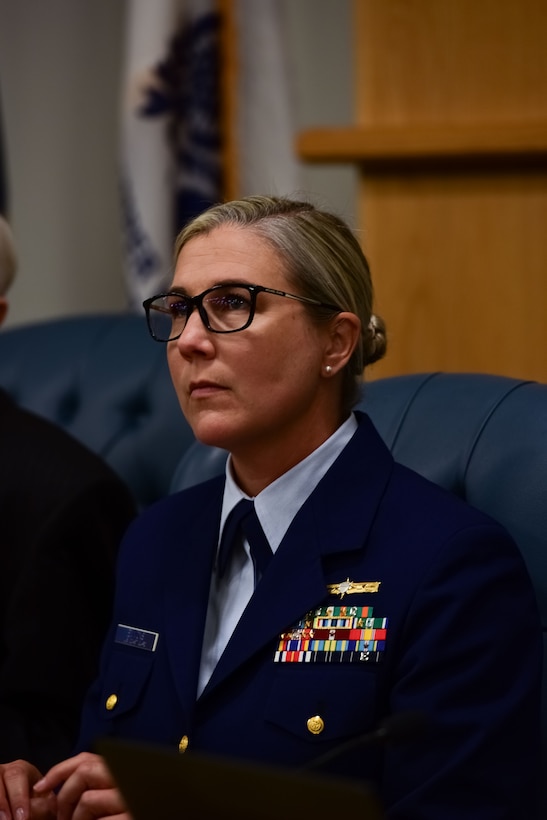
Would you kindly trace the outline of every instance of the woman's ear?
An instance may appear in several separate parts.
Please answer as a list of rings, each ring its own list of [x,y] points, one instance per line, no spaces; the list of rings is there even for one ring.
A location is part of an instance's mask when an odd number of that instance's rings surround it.
[[[323,364],[324,368],[330,368],[327,372],[332,375],[343,369],[351,357],[359,341],[361,333],[361,322],[357,315],[350,312],[341,312],[334,317],[329,329],[329,341],[326,347]]]

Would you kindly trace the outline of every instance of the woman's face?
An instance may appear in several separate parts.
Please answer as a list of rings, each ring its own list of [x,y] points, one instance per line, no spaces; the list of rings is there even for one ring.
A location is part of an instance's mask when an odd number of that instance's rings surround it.
[[[232,451],[235,459],[249,453],[277,453],[285,469],[290,461],[297,462],[331,434],[333,422],[325,408],[332,405],[332,386],[324,376],[325,357],[330,345],[330,322],[320,325],[312,322],[303,303],[271,294],[258,293],[254,319],[248,328],[235,333],[219,334],[206,330],[196,309],[191,314],[179,339],[168,343],[168,358],[171,375],[184,414],[199,441]],[[193,238],[182,248],[177,261],[172,287],[192,297],[219,283],[245,283],[264,286],[294,293],[296,288],[286,278],[282,261],[274,250],[250,229],[222,226],[208,234]]]

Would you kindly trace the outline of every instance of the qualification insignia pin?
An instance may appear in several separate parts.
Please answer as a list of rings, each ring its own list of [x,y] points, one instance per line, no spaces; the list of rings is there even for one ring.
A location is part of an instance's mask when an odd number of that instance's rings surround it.
[[[381,582],[379,581],[357,582],[351,581],[348,576],[346,580],[336,584],[330,584],[326,586],[330,594],[340,595],[341,599],[346,595],[357,593],[378,593]]]

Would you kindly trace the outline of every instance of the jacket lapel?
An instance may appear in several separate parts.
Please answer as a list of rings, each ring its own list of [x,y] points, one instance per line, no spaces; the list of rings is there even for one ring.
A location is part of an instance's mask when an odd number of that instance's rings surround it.
[[[350,566],[350,555],[361,559],[375,514],[392,471],[393,459],[368,418],[359,414],[359,427],[352,439],[296,516],[246,609],[202,696],[206,697],[231,673],[298,620],[308,611],[324,603],[328,584],[333,582],[329,567]],[[363,469],[363,464],[370,464],[370,469]],[[335,582],[345,580],[336,576]]]
[[[180,522],[180,532],[177,536],[178,544],[173,550],[171,563],[167,575],[165,603],[167,647],[174,680],[181,701],[190,715],[195,703],[203,638],[212,570],[217,546],[224,480],[223,476],[187,491],[194,494],[193,499],[186,495],[186,508],[197,512]]]

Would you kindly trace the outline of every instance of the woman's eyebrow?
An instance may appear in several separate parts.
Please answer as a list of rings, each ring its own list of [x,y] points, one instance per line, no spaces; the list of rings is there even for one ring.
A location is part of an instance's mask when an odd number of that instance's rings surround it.
[[[230,277],[225,278],[216,281],[204,290],[209,290],[216,287],[236,286],[242,286],[244,287],[255,283],[243,277],[238,278]],[[171,293],[175,293],[192,299],[187,289],[183,286],[176,286],[172,285],[167,292]]]

